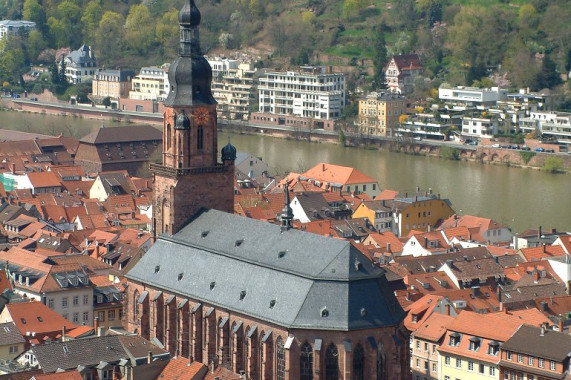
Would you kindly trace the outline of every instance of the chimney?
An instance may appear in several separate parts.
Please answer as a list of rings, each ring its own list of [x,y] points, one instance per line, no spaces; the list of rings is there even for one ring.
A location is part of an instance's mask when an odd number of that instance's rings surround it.
[[[540,335],[541,337],[545,336],[546,328],[545,329],[545,324],[542,324],[541,326]]]
[[[537,237],[538,239],[541,238],[542,232],[542,227],[540,224],[538,231],[538,235]]]
[[[420,188],[418,185],[416,188],[416,193],[418,194],[420,192]]]
[[[93,323],[95,333],[98,334],[99,320],[98,316],[97,318],[96,316],[94,319],[94,325]]]
[[[560,318],[559,319],[558,328],[559,332],[563,332],[564,326],[564,322],[562,317]]]
[[[153,360],[153,355],[152,351],[148,351],[147,362],[149,364],[151,364]]]
[[[450,304],[446,304],[445,307],[445,314],[449,316],[450,316],[451,312],[451,308]]]
[[[437,194],[437,199],[440,199],[440,193]]]
[[[418,200],[418,195],[415,195],[415,202],[419,201]]]
[[[424,237],[424,244],[425,248],[428,248],[428,238],[426,237]]]
[[[536,284],[538,283],[540,278],[540,274],[539,271],[534,271],[533,273],[534,279],[534,283]]]
[[[323,163],[322,166],[322,171],[325,172],[326,168],[325,163]]]
[[[408,198],[408,194],[406,191],[405,196],[405,198]]]
[[[552,228],[551,230],[551,234],[556,234],[557,232],[556,228]]]
[[[11,163],[10,167],[11,169],[11,173],[14,174],[15,172],[15,163]]]
[[[65,342],[66,330],[65,324],[63,327],[62,325],[62,334],[61,341],[64,342]]]

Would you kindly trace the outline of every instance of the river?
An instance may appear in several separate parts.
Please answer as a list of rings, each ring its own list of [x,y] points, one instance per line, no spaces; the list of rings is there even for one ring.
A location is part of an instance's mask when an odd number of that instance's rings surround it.
[[[330,144],[280,139],[268,136],[232,134],[224,132],[219,134],[219,147],[223,146],[229,137],[238,150],[260,156],[269,165],[272,172],[282,174],[287,171],[303,171],[320,162],[326,162],[353,167],[378,180],[381,188],[413,193],[417,185],[424,191],[431,187],[433,192],[451,200],[454,209],[461,214],[469,214],[491,218],[499,222],[507,224],[517,233],[529,228],[536,228],[540,225],[545,229],[554,228],[571,231],[571,175],[549,174],[536,170],[511,168],[501,165],[485,165],[473,162],[455,161],[383,151],[348,148]],[[0,111],[0,128],[20,130],[39,133],[72,135],[78,139],[101,125],[101,121],[89,119],[43,115],[9,111]],[[105,121],[104,126],[116,126],[120,124]]]

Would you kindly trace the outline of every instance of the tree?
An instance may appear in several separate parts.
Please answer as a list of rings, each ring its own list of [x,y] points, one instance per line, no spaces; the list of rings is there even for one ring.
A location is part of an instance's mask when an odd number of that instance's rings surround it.
[[[47,46],[47,42],[39,30],[32,30],[29,34],[27,43],[28,47],[28,54],[34,62],[43,50],[44,51]]]
[[[549,173],[554,173],[561,172],[563,168],[563,163],[562,159],[558,157],[553,157],[551,156],[546,158],[542,167],[542,170]]]
[[[164,54],[168,57],[175,57],[178,46],[179,38],[178,11],[174,8],[163,14],[157,23],[155,32],[158,45],[162,49]]]
[[[119,13],[108,11],[102,15],[96,35],[96,41],[99,52],[98,53],[99,60],[103,63],[109,62],[117,58],[121,53],[123,30],[123,18]]]
[[[373,88],[377,89],[381,89],[385,87],[385,74],[384,72],[387,61],[387,51],[384,33],[382,26],[378,26],[375,32],[373,43],[374,54],[373,61],[374,69],[373,84]]]
[[[556,69],[556,64],[552,59],[550,54],[545,54],[543,59],[539,81],[539,87],[544,88],[552,88],[561,83],[561,79]]]
[[[86,6],[81,18],[81,21],[84,26],[86,42],[91,43],[95,42],[96,38],[96,32],[100,21],[103,15],[103,9],[97,0],[92,0]]]
[[[131,7],[125,23],[125,39],[130,49],[136,52],[140,55],[145,55],[150,49],[154,41],[155,31],[155,23],[148,8],[144,5],[134,5]]]
[[[47,33],[46,24],[46,19],[47,21],[45,10],[39,3],[37,0],[25,0],[23,6],[23,11],[22,16],[24,20],[32,21],[36,23],[36,28],[42,33]]]

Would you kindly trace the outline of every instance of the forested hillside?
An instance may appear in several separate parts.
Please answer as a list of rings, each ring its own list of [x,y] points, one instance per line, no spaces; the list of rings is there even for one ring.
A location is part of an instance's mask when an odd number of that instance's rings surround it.
[[[374,83],[380,68],[393,53],[419,53],[426,68],[425,77],[454,84],[490,84],[490,75],[497,81],[510,86],[537,89],[560,85],[560,76],[571,68],[571,0],[561,0],[397,0],[196,0],[202,14],[201,39],[204,52],[255,48],[261,52],[259,65],[282,66],[308,63],[346,66],[354,69],[353,83],[361,81],[363,85]],[[35,21],[39,28],[26,37],[5,39],[1,42],[0,74],[3,81],[17,84],[30,65],[35,63],[52,64],[58,48],[66,47],[77,48],[83,44],[91,44],[101,65],[135,69],[145,65],[155,65],[171,61],[176,54],[178,35],[178,12],[183,0],[61,0],[0,0],[0,15],[2,19],[22,19]]]

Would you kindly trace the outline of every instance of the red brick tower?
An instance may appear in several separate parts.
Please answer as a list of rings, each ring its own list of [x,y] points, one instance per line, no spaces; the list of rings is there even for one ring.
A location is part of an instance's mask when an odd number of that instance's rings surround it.
[[[170,87],[168,96],[164,103],[165,107],[163,133],[163,164],[151,164],[154,182],[153,234],[173,234],[180,230],[199,209],[205,207],[233,213],[233,189],[235,149],[230,143],[222,151],[222,163],[217,163],[217,123],[216,102],[211,93],[212,70],[209,64],[202,54],[199,42],[200,13],[193,0],[186,0],[179,14],[180,32],[180,41],[179,56],[170,67],[168,76]]]

